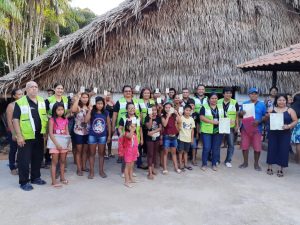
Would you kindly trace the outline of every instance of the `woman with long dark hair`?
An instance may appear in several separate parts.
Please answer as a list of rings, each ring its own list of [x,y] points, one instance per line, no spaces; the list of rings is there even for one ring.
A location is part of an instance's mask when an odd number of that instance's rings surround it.
[[[275,97],[274,101],[274,105],[273,109],[268,109],[268,117],[272,113],[279,113],[283,114],[284,124],[281,130],[268,130],[268,148],[267,161],[268,167],[267,172],[270,176],[273,174],[272,165],[276,164],[280,166],[280,168],[277,172],[278,177],[283,177],[283,168],[288,166],[289,153],[291,136],[291,129],[296,126],[297,122],[297,117],[295,111],[291,108],[287,107],[287,96],[282,94]]]
[[[90,108],[85,118],[85,123],[90,123],[90,127],[88,141],[90,151],[89,154],[90,173],[88,177],[89,179],[93,179],[94,175],[94,167],[96,151],[96,147],[98,147],[99,163],[99,173],[102,178],[106,178],[107,176],[104,171],[104,160],[105,150],[106,144],[111,142],[111,126],[109,114],[105,109],[105,100],[101,97],[97,96],[95,100],[96,104]]]
[[[6,110],[7,128],[8,138],[10,147],[9,156],[9,166],[12,175],[16,175],[18,174],[16,164],[17,144],[16,138],[16,134],[15,130],[13,126],[13,114],[15,103],[15,102],[23,96],[23,91],[19,88],[15,89],[14,89],[11,94],[12,98],[12,102],[8,105]]]
[[[76,146],[76,153],[77,175],[79,176],[83,176],[83,171],[87,172],[89,171],[86,167],[86,163],[88,155],[88,140],[89,128],[89,124],[85,122],[85,118],[89,109],[90,99],[89,95],[86,91],[82,93],[78,93],[75,97],[75,99],[71,109],[72,112],[75,113],[75,121],[74,130],[75,136],[74,134],[74,139]]]

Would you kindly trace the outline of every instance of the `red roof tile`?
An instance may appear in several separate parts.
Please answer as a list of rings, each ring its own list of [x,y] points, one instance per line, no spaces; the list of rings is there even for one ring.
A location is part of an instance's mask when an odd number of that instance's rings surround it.
[[[274,52],[249,61],[239,65],[237,67],[244,70],[254,70],[258,68],[261,70],[265,67],[269,69],[271,69],[273,65],[274,66],[282,64],[282,65],[287,64],[295,63],[295,62],[299,63],[300,61],[300,42],[299,44],[293,45],[291,46]]]

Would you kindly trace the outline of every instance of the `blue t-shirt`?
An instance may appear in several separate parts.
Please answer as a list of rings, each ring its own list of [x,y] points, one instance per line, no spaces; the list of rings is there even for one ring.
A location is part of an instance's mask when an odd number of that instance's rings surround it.
[[[104,113],[99,114],[97,113],[92,116],[91,120],[91,124],[89,132],[89,135],[99,137],[107,136],[108,131],[107,130],[107,117],[109,116],[109,112],[108,111],[104,111]]]
[[[264,103],[260,101],[257,101],[255,104],[255,120],[261,122],[263,117],[264,117],[267,111],[266,107]],[[262,132],[262,124],[260,123],[258,127],[259,131]],[[244,102],[242,103],[244,104],[248,104],[253,103],[249,100]],[[241,111],[243,111],[243,105],[241,108]]]

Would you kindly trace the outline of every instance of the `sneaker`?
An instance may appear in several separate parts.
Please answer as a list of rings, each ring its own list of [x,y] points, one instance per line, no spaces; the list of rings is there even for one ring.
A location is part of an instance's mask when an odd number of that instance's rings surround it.
[[[123,172],[121,175],[122,178],[125,178],[125,174]]]
[[[227,162],[225,163],[226,167],[231,168],[232,168],[232,164],[229,162]]]
[[[137,177],[137,176],[134,172],[133,175],[132,173],[133,177]]]
[[[20,185],[20,188],[25,191],[29,191],[33,190],[33,186],[31,184],[27,183],[23,185]]]
[[[45,185],[46,183],[46,181],[45,181],[40,178],[36,178],[35,180],[31,181],[31,184],[41,185]]]

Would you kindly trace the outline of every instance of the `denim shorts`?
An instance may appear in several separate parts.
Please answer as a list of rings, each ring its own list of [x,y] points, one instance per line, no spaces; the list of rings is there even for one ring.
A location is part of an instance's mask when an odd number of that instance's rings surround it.
[[[107,137],[105,136],[100,137],[89,135],[88,140],[88,144],[106,144],[107,140]]]
[[[84,144],[88,144],[88,135],[82,135],[74,134],[74,140],[75,144],[79,144],[77,145]]]
[[[163,147],[166,148],[177,148],[178,145],[177,141],[177,137],[173,138],[174,137],[170,137],[166,135],[164,135],[163,138]]]
[[[191,145],[191,143],[185,142],[178,140],[178,151],[181,152],[182,151],[189,152]]]
[[[195,137],[194,136],[194,141],[192,145],[191,146],[192,149],[197,149],[198,148],[198,144],[199,142],[197,138]]]

